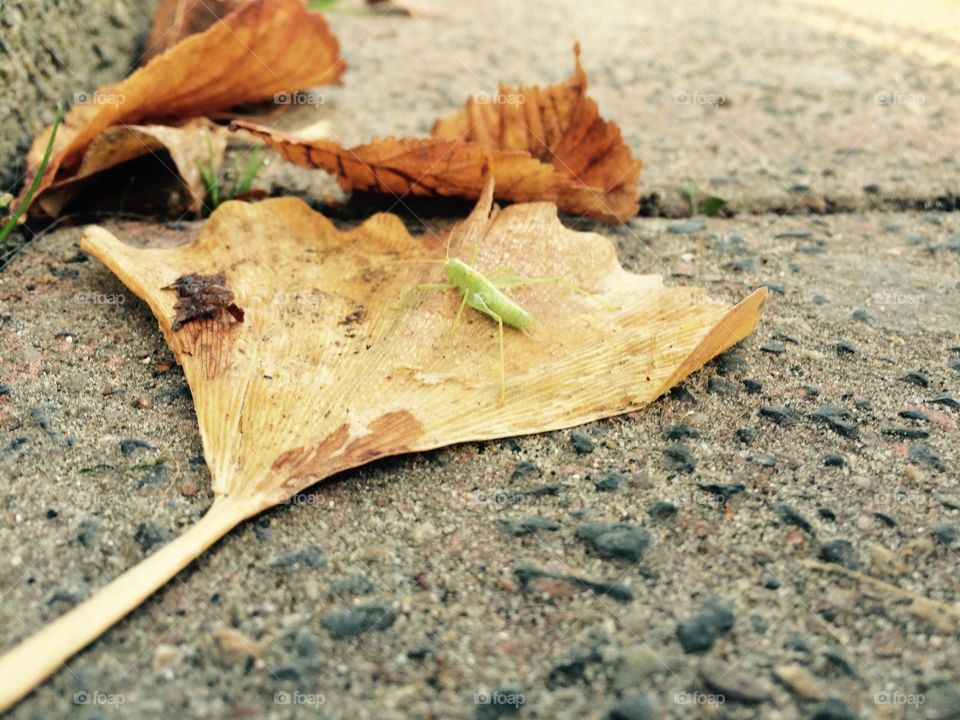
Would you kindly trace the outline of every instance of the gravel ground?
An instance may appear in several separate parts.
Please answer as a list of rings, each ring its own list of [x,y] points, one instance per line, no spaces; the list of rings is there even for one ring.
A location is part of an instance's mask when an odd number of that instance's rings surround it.
[[[958,608],[960,529],[960,214],[914,209],[957,191],[955,103],[933,107],[934,89],[949,90],[957,74],[923,55],[866,49],[803,18],[836,16],[810,3],[711,3],[592,4],[556,3],[547,15],[526,4],[461,5],[434,19],[335,17],[352,69],[317,112],[347,142],[389,133],[426,133],[433,118],[499,80],[555,81],[569,73],[571,40],[579,36],[604,116],[617,118],[644,158],[648,210],[681,215],[681,200],[667,202],[681,179],[737,178],[720,184],[732,204],[755,212],[729,219],[642,217],[618,229],[567,220],[615,239],[625,264],[731,301],[762,284],[774,290],[759,332],[644,411],[564,432],[465,446],[384,461],[336,478],[237,529],[17,707],[10,717],[415,718],[960,718],[960,625],[939,607],[912,601],[905,592]],[[148,310],[100,265],[78,252],[79,228],[57,229],[22,249],[0,275],[0,623],[6,648],[40,628],[197,519],[212,501],[188,389]],[[198,223],[155,224],[115,220],[103,223],[121,238],[144,242],[184,242],[198,231]],[[875,85],[931,92],[922,110],[855,103]],[[680,89],[730,92],[730,106],[678,106],[669,98]],[[784,187],[804,182],[836,205],[787,204]],[[845,127],[869,128],[877,112],[903,114],[853,147]],[[419,212],[405,217],[413,231],[442,229],[452,221]],[[722,119],[758,140],[752,152],[725,134]],[[275,188],[304,179],[274,165],[266,176]],[[671,110],[688,118],[658,144]],[[860,149],[828,175],[819,173],[849,147]],[[909,210],[891,213],[896,198],[910,199]]]

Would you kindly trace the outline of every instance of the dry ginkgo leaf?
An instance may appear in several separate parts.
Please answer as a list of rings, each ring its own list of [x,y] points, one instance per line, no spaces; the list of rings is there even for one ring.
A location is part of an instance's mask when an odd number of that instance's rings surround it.
[[[431,139],[398,139],[391,137],[348,149],[330,140],[308,141],[254,123],[235,121],[230,128],[242,129],[262,138],[286,160],[305,167],[320,168],[334,175],[343,189],[426,196],[449,196],[478,199],[488,177],[496,179],[496,199],[514,202],[551,201],[563,212],[608,220],[624,220],[637,214],[639,193],[637,184],[643,162],[632,157],[616,123],[600,118],[597,104],[586,95],[587,77],[579,63],[579,47],[575,48],[576,70],[569,81],[542,89],[538,87],[516,88],[503,86],[493,98],[473,98],[462,112],[437,122]]]
[[[178,175],[185,191],[184,206],[169,209],[197,212],[201,209],[206,190],[200,171],[199,160],[211,163],[215,171],[220,167],[227,144],[226,130],[204,118],[196,118],[176,125],[121,125],[108,128],[98,135],[89,146],[76,172],[71,177],[53,183],[36,203],[48,216],[57,217],[74,195],[94,176],[103,171],[148,154],[168,153],[173,165],[167,165],[168,172]]]
[[[189,36],[152,60],[119,83],[99,88],[82,104],[75,105],[68,113],[56,137],[54,150],[39,188],[41,193],[55,183],[75,177],[92,142],[111,126],[154,123],[203,116],[244,103],[271,98],[276,93],[338,81],[346,65],[339,57],[339,45],[321,14],[308,11],[301,0],[252,0],[199,34]],[[49,137],[49,129],[37,136],[27,158],[27,188],[38,168]]]
[[[107,265],[131,291],[148,303],[189,382],[216,499],[207,514],[187,532],[0,659],[0,709],[12,703],[133,608],[239,522],[336,473],[388,455],[426,450],[448,444],[555,430],[638,409],[754,329],[767,297],[763,288],[733,307],[705,299],[702,289],[664,286],[659,276],[630,274],[619,265],[613,244],[601,236],[563,228],[551,203],[512,205],[501,212],[492,203],[493,186],[489,183],[475,210],[448,238],[451,257],[476,255],[476,266],[484,270],[508,265],[523,277],[561,276],[590,294],[584,297],[561,285],[542,285],[506,291],[536,318],[528,335],[511,329],[506,338],[506,396],[499,401],[497,325],[471,309],[452,336],[449,331],[460,301],[454,292],[417,291],[418,283],[442,281],[446,238],[414,239],[395,215],[379,214],[346,233],[296,198],[275,199],[256,204],[226,203],[213,214],[195,243],[175,248],[145,249],[127,246],[101,228],[89,228],[80,247]]]

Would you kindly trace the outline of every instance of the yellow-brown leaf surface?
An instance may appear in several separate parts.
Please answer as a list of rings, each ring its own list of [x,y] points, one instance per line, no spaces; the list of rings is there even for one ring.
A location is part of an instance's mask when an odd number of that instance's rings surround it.
[[[308,12],[301,0],[252,0],[201,33],[185,38],[119,83],[97,89],[86,104],[75,105],[67,115],[56,138],[54,151],[39,188],[41,192],[56,182],[75,176],[91,143],[106,129],[116,125],[145,124],[207,115],[243,103],[266,99],[279,92],[338,81],[345,67],[339,56],[339,45],[321,14]],[[38,168],[49,137],[49,128],[37,137],[27,159],[27,188]]]
[[[767,296],[761,289],[734,307],[706,299],[702,289],[664,286],[660,276],[630,274],[619,265],[612,242],[598,235],[564,229],[550,203],[514,205],[500,211],[493,203],[489,184],[475,210],[450,236],[450,256],[469,257],[477,247],[477,265],[482,271],[505,266],[526,277],[561,276],[593,293],[603,304],[556,285],[506,290],[537,318],[530,334],[506,329],[506,399],[500,403],[496,323],[469,309],[454,336],[449,333],[460,299],[455,292],[416,291],[418,283],[444,281],[436,263],[394,263],[398,259],[443,259],[446,238],[416,239],[394,215],[379,214],[346,233],[296,199],[275,199],[256,204],[227,203],[215,212],[195,243],[171,249],[138,249],[125,245],[99,227],[88,230],[81,247],[105,263],[136,294],[149,304],[184,371],[192,392],[215,493],[243,500],[247,512],[255,513],[332,474],[383,456],[429,449],[454,443],[548,431],[639,409],[754,329]],[[187,275],[215,277],[221,293],[244,312],[220,312],[173,327],[177,294],[166,288]]]

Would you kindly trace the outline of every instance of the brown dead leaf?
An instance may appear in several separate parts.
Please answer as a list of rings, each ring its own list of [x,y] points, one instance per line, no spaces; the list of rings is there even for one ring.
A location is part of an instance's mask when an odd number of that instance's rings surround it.
[[[86,151],[100,134],[112,126],[155,124],[183,118],[204,116],[247,102],[269,99],[276,93],[338,81],[346,65],[339,57],[339,45],[321,14],[307,11],[301,0],[253,0],[199,34],[190,36],[156,57],[120,83],[100,88],[89,96],[89,103],[74,105],[57,134],[54,151],[40,186],[40,193],[56,183],[74,178],[81,169]],[[38,168],[49,137],[49,129],[38,135],[28,155],[25,188],[29,186]]]
[[[323,169],[334,175],[345,190],[360,190],[405,195],[478,198],[488,178],[495,178],[497,199],[513,202],[552,201],[563,212],[608,220],[624,220],[638,213],[638,179],[643,163],[633,159],[616,123],[600,119],[596,103],[586,95],[587,77],[579,62],[578,46],[575,73],[567,82],[542,89],[502,87],[491,103],[472,98],[462,112],[437,122],[431,139],[406,139],[386,138],[349,149],[329,140],[309,141],[249,122],[235,121],[230,129],[242,129],[262,138],[285,159],[298,165]]]
[[[395,215],[379,214],[346,233],[296,198],[272,199],[254,205],[229,201],[216,210],[194,243],[172,248],[133,248],[99,227],[88,228],[80,248],[106,264],[131,291],[148,303],[186,376],[194,401],[205,455],[212,477],[215,500],[205,517],[76,608],[0,657],[0,711],[4,710],[136,606],[241,521],[338,472],[384,457],[458,443],[561,429],[644,407],[702,364],[754,331],[766,299],[766,289],[759,289],[734,307],[705,299],[703,289],[664,286],[660,276],[630,274],[619,265],[613,243],[598,234],[573,232],[558,222],[555,205],[541,203],[495,208],[491,181],[472,214],[450,234],[452,257],[477,251],[476,266],[485,271],[510,263],[514,272],[527,277],[562,276],[596,295],[592,300],[559,286],[541,285],[508,292],[536,318],[531,336],[509,328],[507,340],[507,395],[499,402],[496,324],[471,310],[453,337],[449,332],[460,301],[455,292],[416,292],[418,283],[441,280],[445,238],[414,239]],[[187,275],[216,277],[218,298],[230,298],[246,311],[242,323],[219,311],[203,314],[175,329],[179,294],[165,289]],[[396,264],[397,258],[434,262]]]
[[[176,125],[120,125],[107,128],[94,139],[85,153],[79,167],[71,177],[53,183],[37,202],[38,207],[49,216],[54,217],[60,214],[64,207],[76,193],[89,183],[92,177],[104,171],[148,154],[168,153],[173,164],[166,169],[178,176],[186,192],[183,207],[170,207],[171,211],[200,212],[206,191],[197,160],[212,160],[215,172],[221,165],[227,142],[225,129],[203,118],[196,118]]]
[[[165,51],[186,37],[202,32],[218,21],[248,2],[248,0],[167,0],[162,0],[155,10],[151,28],[145,46],[142,60],[143,64]]]

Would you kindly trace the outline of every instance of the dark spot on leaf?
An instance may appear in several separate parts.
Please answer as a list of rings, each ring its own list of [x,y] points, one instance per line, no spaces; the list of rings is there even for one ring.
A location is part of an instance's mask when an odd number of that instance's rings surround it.
[[[226,311],[240,324],[244,319],[244,311],[234,301],[236,295],[226,286],[224,273],[212,275],[190,274],[182,276],[163,289],[176,291],[178,299],[174,307],[176,315],[170,329],[178,330],[186,323],[196,319],[214,317]]]

